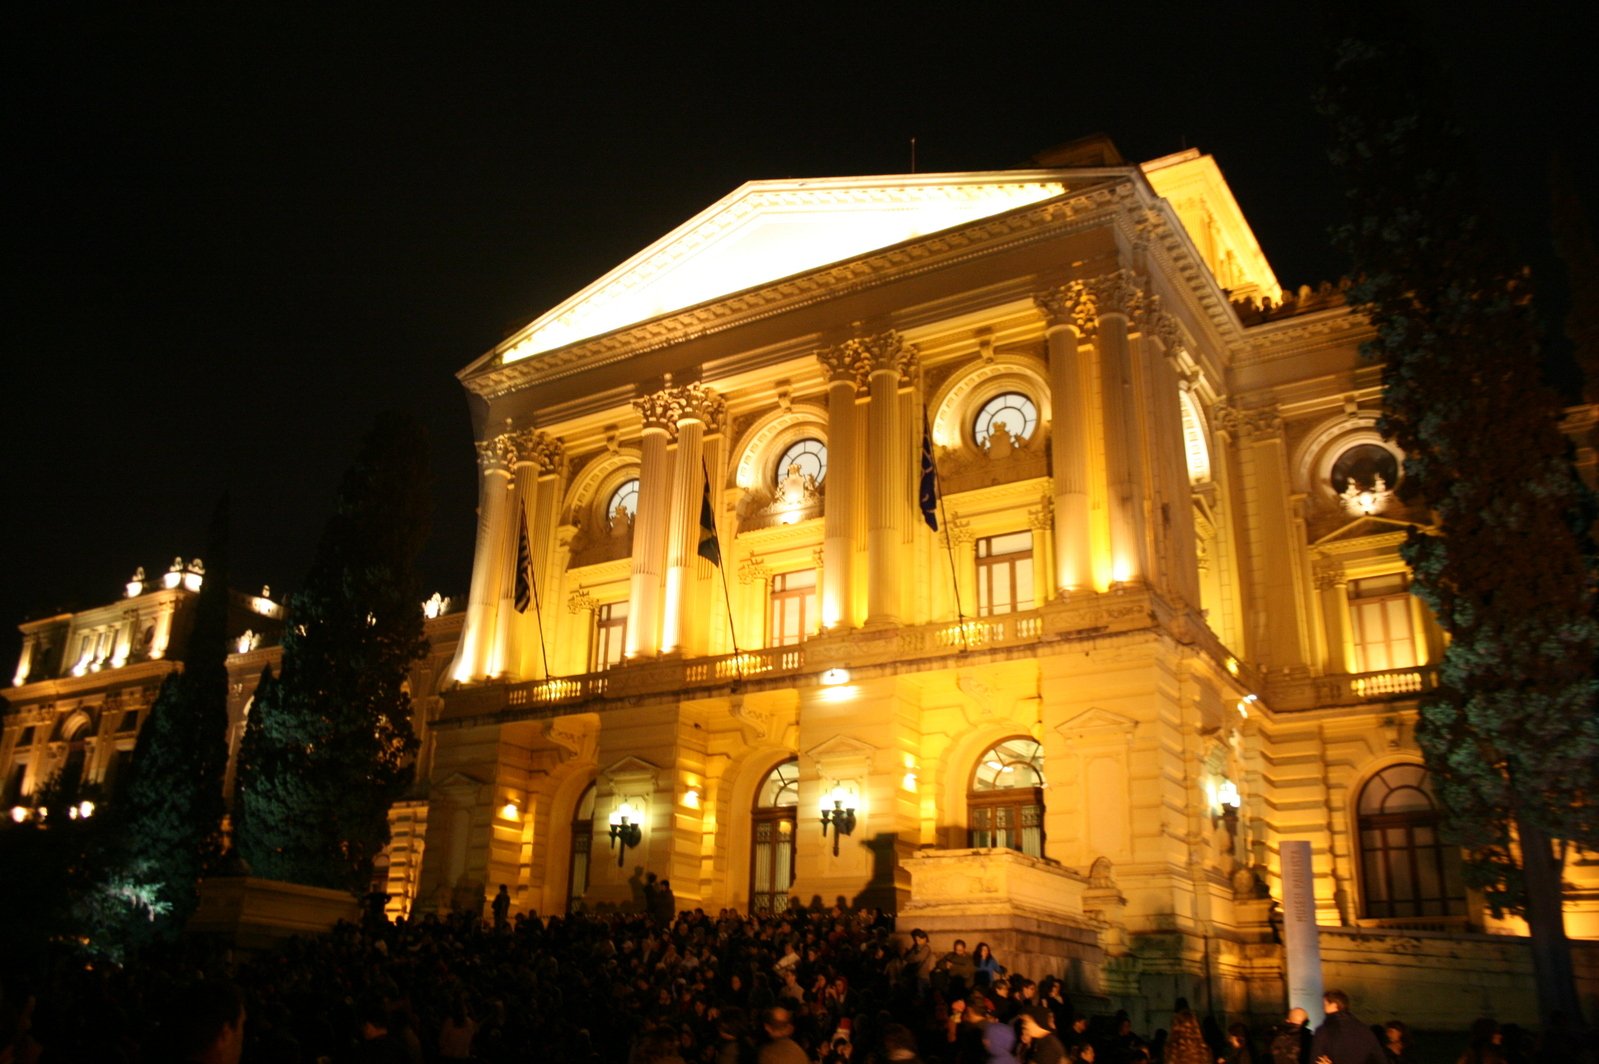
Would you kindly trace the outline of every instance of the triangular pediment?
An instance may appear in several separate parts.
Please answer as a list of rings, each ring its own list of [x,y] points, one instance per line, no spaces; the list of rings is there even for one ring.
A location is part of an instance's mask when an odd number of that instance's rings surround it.
[[[1396,536],[1401,542],[1413,523],[1393,520],[1377,516],[1361,516],[1314,541],[1311,547],[1335,551],[1340,547],[1370,547],[1374,538],[1388,539]]]
[[[1109,733],[1120,732],[1130,734],[1137,726],[1137,722],[1132,718],[1098,707],[1092,707],[1063,722],[1055,728],[1063,737],[1091,733]]]
[[[501,360],[507,364],[679,310],[1062,195],[1067,187],[1060,171],[1008,171],[1004,172],[750,181],[534,321],[501,347]]]

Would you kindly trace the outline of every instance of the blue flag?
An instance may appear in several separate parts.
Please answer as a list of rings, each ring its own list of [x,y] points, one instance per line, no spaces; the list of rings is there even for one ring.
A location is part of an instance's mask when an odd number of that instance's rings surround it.
[[[924,410],[919,491],[919,506],[923,517],[930,529],[936,532],[938,528],[937,510],[939,503],[939,492],[932,439]]]

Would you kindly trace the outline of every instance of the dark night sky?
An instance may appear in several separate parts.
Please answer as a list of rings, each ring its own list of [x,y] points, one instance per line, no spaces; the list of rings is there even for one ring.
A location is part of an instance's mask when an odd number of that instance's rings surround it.
[[[1341,209],[1311,93],[1321,77],[1323,44],[1314,14],[1211,4],[1108,11],[1070,5],[791,5],[764,17],[759,7],[630,6],[523,5],[410,15],[407,5],[198,6],[182,12],[86,3],[17,5],[6,13],[6,219],[10,308],[3,337],[4,521],[0,523],[0,668],[9,675],[21,619],[113,600],[131,571],[199,553],[208,511],[224,488],[233,492],[235,587],[291,589],[304,574],[340,475],[376,411],[394,406],[418,413],[433,437],[437,516],[423,568],[426,587],[462,595],[469,573],[476,481],[465,398],[453,374],[505,335],[750,178],[904,172],[915,135],[920,171],[1008,168],[1050,145],[1104,130],[1135,160],[1195,145],[1216,155],[1284,284],[1316,283],[1342,269],[1324,236]],[[1441,4],[1421,9],[1484,169],[1526,254],[1539,261],[1550,146],[1564,142],[1582,188],[1597,185],[1588,57],[1563,19],[1495,7],[1490,21]]]

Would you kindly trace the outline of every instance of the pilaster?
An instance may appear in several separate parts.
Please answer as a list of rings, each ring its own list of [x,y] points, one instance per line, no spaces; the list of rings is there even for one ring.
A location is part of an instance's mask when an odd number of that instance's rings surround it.
[[[1044,589],[1048,597],[1093,586],[1090,490],[1089,486],[1088,385],[1078,347],[1094,329],[1093,305],[1080,281],[1035,294],[1035,303],[1045,318],[1051,393],[1050,441],[1054,489],[1054,539],[1055,569],[1038,569],[1039,574],[1054,572],[1053,586]]]

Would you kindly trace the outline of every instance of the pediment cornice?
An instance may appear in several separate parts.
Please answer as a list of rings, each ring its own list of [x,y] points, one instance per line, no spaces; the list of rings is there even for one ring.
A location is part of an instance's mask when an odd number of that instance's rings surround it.
[[[1141,197],[1141,187],[1129,176],[990,217],[972,224],[892,246],[853,259],[762,285],[514,362],[502,362],[503,351],[491,352],[457,375],[470,392],[491,399],[536,383],[554,380],[665,347],[717,333],[745,324],[950,266],[1009,248],[1022,246],[1101,225]]]

